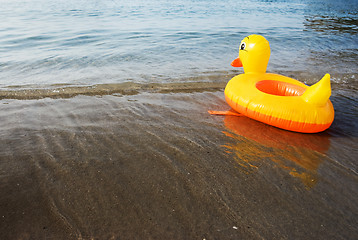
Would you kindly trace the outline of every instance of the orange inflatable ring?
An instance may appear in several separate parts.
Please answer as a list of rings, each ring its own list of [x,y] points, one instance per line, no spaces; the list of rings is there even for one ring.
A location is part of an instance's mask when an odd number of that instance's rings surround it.
[[[239,57],[232,62],[232,65],[236,67],[244,67],[244,74],[236,76],[230,80],[225,89],[225,97],[228,104],[236,111],[246,116],[273,126],[284,129],[297,132],[310,133],[320,132],[329,128],[333,121],[334,117],[334,111],[333,106],[329,98],[331,94],[330,75],[326,74],[319,82],[309,87],[302,83],[294,79],[276,74],[266,73],[266,69],[270,53],[270,49],[268,41],[263,37],[259,35],[250,35],[243,40],[240,45]]]

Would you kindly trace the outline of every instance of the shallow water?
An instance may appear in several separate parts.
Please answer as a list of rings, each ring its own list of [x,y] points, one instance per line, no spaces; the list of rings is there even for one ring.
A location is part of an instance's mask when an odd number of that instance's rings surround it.
[[[358,131],[357,6],[356,1],[214,1],[143,1],[86,1],[2,0],[0,11],[0,115],[0,239],[357,239],[358,205],[358,167],[356,159],[358,152]],[[243,71],[229,66],[238,53],[238,43],[246,36],[253,33],[263,34],[270,42],[272,52],[268,69],[300,80],[308,84],[316,83],[326,72],[331,73],[332,87],[331,100],[335,109],[335,120],[327,131],[317,134],[303,134],[288,132],[242,117],[209,116],[207,110],[227,110],[223,90],[229,79]]]
[[[340,123],[334,125],[326,132],[319,134],[298,134],[277,129],[243,117],[212,117],[205,110],[225,107],[222,92],[170,93],[148,93],[120,96],[80,96],[68,99],[16,100],[2,100],[0,107],[1,118],[5,120],[0,127],[1,211],[1,239],[141,239],[145,238],[164,239],[246,239],[275,238],[354,239],[357,235],[357,165],[355,160],[356,152],[357,132],[345,132]],[[338,110],[338,122],[345,123],[344,114]]]

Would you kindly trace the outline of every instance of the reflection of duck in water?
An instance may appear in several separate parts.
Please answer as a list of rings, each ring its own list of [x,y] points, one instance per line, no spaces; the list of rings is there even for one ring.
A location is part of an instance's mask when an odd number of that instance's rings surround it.
[[[302,83],[294,79],[276,74],[266,73],[266,69],[270,55],[270,49],[268,41],[263,37],[259,35],[250,35],[242,40],[240,46],[239,57],[231,63],[233,67],[244,67],[245,73],[237,76],[230,80],[225,89],[225,95],[227,103],[236,111],[246,116],[273,126],[292,131],[310,133],[324,131],[332,124],[334,116],[334,110],[329,98],[331,94],[330,77],[328,73],[317,83],[309,87]],[[222,112],[208,111],[212,114],[226,114]]]
[[[236,162],[246,170],[248,171],[256,169],[267,159],[271,160],[274,164],[287,171],[293,176],[299,178],[304,183],[307,188],[313,187],[317,181],[317,170],[322,161],[323,155],[329,148],[330,142],[328,134],[322,133],[311,135],[297,133],[286,131],[271,127],[253,120],[246,117],[226,116],[224,120],[225,126],[229,131],[224,132],[227,136],[235,139],[235,143],[230,144],[223,146],[236,155]]]

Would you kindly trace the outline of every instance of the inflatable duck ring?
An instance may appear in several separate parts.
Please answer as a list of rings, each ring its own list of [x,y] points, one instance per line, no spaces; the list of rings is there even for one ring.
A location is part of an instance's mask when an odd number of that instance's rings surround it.
[[[239,53],[239,57],[231,63],[232,67],[244,67],[244,74],[236,76],[229,81],[225,89],[225,97],[228,104],[237,112],[251,118],[282,129],[298,132],[307,133],[321,132],[329,128],[333,121],[334,117],[334,110],[331,102],[329,98],[331,94],[330,75],[326,74],[320,81],[309,87],[302,83],[294,79],[276,74],[266,73],[266,70],[270,55],[270,49],[268,41],[262,36],[258,35],[250,35],[241,41]],[[225,113],[221,112],[225,115],[233,115],[232,110]],[[211,111],[212,114],[221,114],[219,112]]]

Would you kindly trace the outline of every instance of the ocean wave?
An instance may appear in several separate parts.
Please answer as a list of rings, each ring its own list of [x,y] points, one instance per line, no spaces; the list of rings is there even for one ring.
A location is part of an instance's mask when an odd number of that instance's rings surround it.
[[[227,83],[234,76],[243,72],[233,71],[227,72],[223,71],[221,72],[204,72],[194,76],[165,80],[166,76],[144,76],[140,81],[136,82],[132,80],[124,81],[117,83],[106,83],[89,85],[79,84],[70,84],[32,85],[17,85],[7,86],[0,88],[0,99],[19,99],[23,100],[30,99],[55,98],[69,98],[81,95],[93,96],[98,95],[135,95],[143,92],[160,93],[179,93],[202,92],[206,91],[211,92],[224,90]],[[354,91],[358,91],[358,73],[350,73],[348,74],[331,74],[331,79],[333,95],[335,89],[350,89]],[[307,85],[311,85],[319,81],[323,75],[307,73],[298,71],[297,72],[289,71],[281,71],[277,73],[299,80]],[[160,81],[151,81],[151,77]]]
[[[226,82],[201,82],[169,83],[142,83],[124,82],[126,83],[108,84],[99,84],[91,86],[60,85],[53,85],[45,87],[38,87],[36,88],[27,86],[15,86],[8,90],[4,89],[0,90],[0,99],[18,99],[22,100],[31,99],[54,98],[70,98],[79,95],[95,96],[96,95],[134,95],[141,92],[164,93],[194,92],[215,91],[222,90],[225,86]]]

